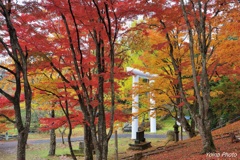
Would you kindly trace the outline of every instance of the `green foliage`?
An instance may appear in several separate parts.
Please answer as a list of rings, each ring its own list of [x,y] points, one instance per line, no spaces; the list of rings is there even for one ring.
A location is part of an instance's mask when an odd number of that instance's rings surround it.
[[[221,125],[232,119],[233,119],[237,116],[240,115],[240,107],[239,109],[240,101],[239,102],[240,94],[240,89],[239,91],[240,85],[240,81],[235,80],[231,81],[226,77],[223,77],[218,83],[214,83],[211,88],[215,93],[217,93],[213,98],[212,96],[211,103],[214,114],[213,121],[213,127],[215,127],[219,125]]]

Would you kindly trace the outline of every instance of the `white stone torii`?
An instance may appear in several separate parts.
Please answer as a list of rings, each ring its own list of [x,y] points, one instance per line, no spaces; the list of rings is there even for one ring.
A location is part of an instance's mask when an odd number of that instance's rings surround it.
[[[153,74],[145,73],[144,72],[137,69],[131,68],[132,67],[127,67],[127,72],[132,72],[134,74],[133,77],[132,85],[134,88],[139,81],[139,77],[148,79],[152,77],[153,77],[157,76]],[[156,131],[156,118],[155,111],[153,105],[154,107],[155,102],[153,98],[151,98],[153,96],[150,96],[150,101],[151,106],[150,115],[154,115],[152,116],[150,116],[150,131],[151,133],[155,133]],[[132,114],[138,114],[139,102],[139,95],[132,95],[133,100],[132,103]],[[133,116],[132,119],[132,138],[130,139],[136,139],[136,133],[138,130],[138,116]],[[151,83],[154,81],[152,80],[149,82]]]

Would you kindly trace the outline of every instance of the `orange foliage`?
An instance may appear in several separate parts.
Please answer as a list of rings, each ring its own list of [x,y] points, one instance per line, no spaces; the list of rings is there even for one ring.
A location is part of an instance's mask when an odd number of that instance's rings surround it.
[[[7,131],[8,130],[8,126],[7,128],[6,123],[0,123],[0,133],[2,133],[3,131],[3,133]]]

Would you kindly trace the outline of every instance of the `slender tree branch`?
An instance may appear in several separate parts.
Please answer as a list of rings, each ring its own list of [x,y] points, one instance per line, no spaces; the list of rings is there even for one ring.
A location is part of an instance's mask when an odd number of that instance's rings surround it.
[[[16,73],[8,68],[4,66],[0,65],[0,69],[1,68],[8,71],[10,73],[15,76],[16,76]]]
[[[18,63],[18,66],[22,66],[21,65],[17,59],[13,56],[11,51],[9,49],[8,45],[4,42],[2,38],[0,38],[0,42],[3,46],[4,47],[8,54],[13,60],[17,65]]]
[[[14,103],[14,97],[9,94],[0,88],[0,94],[1,94],[7,98],[10,102]]]
[[[0,117],[4,117],[5,118],[10,122],[15,124],[17,122],[11,119],[7,116],[5,115],[0,113]]]

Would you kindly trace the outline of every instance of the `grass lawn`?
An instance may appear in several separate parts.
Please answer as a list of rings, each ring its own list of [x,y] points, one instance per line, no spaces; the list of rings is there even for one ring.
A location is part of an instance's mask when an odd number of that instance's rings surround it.
[[[65,144],[57,143],[56,156],[52,157],[48,157],[49,144],[45,143],[47,144],[28,145],[27,152],[26,150],[27,160],[52,160],[67,159],[71,159],[71,157],[64,156],[70,153],[69,150],[68,145],[66,142]],[[118,149],[119,157],[123,157],[131,154],[135,152],[137,151],[130,151],[128,150],[129,146],[128,144],[133,143],[135,142],[129,138],[131,137],[127,138],[118,138]],[[173,119],[170,117],[162,122],[162,129],[157,131],[157,134],[165,134],[169,130],[173,130],[173,124],[175,123]],[[13,149],[12,151],[7,153],[7,154],[0,151],[0,160],[11,160],[16,159],[16,147],[14,151]],[[49,139],[49,133],[30,133],[29,135],[29,139],[45,139],[45,138]],[[167,142],[165,140],[154,138],[148,138],[147,141],[151,142],[152,148],[156,147],[157,146],[163,145]],[[115,148],[114,139],[111,139],[109,143],[109,159],[115,159]],[[73,134],[72,137],[81,136],[83,136],[83,129],[79,127],[78,127],[73,130]],[[73,142],[73,149],[78,149],[78,143],[80,142]],[[16,129],[12,129],[8,131],[11,135],[16,133]],[[57,137],[61,137],[60,131],[56,130]],[[120,128],[118,130],[118,134],[124,134]],[[65,137],[66,137],[68,132],[68,128],[65,132],[64,138]],[[85,159],[82,157],[78,157],[79,160]],[[150,132],[146,131],[145,133],[149,134]],[[126,133],[129,134],[130,132]]]
[[[67,143],[63,144],[59,143],[57,145],[56,155],[58,156],[50,157],[48,155],[49,146],[48,144],[44,144],[28,145],[27,151],[26,152],[27,156],[27,160],[57,160],[61,159],[62,160],[67,160],[72,158],[70,157],[65,156],[70,153],[69,150],[68,145]],[[134,153],[137,151],[130,151],[128,150],[129,146],[128,144],[130,143],[134,143],[134,141],[129,138],[119,138],[118,141],[118,149],[119,157],[123,157]],[[0,151],[0,160],[11,160],[16,159],[16,149],[8,152],[8,154],[4,153]],[[114,139],[111,139],[109,143],[109,160],[113,160],[115,157],[115,148]],[[147,141],[152,143],[152,149],[157,147],[155,146],[163,145],[166,143],[165,140],[162,140],[154,138],[148,138]],[[78,142],[73,142],[73,148],[76,149],[78,148]],[[78,160],[82,160],[85,158],[83,157],[77,157]]]
[[[31,160],[38,159],[47,160],[47,159],[51,160],[68,159],[68,158],[71,159],[71,157],[64,156],[69,153],[68,145],[67,144],[63,145],[64,144],[58,144],[57,146],[57,150],[56,155],[58,156],[52,157],[47,156],[48,154],[48,152],[49,146],[45,144],[40,144],[42,145],[31,145],[27,150],[27,159]],[[134,143],[134,141],[128,138],[119,138],[118,141],[118,149],[119,157],[121,157],[132,154],[133,152],[128,150],[129,146],[128,144],[130,143]],[[111,139],[109,143],[109,154],[108,158],[111,160],[113,160],[115,156],[115,148],[114,139]],[[150,138],[146,140],[152,143],[153,148],[160,145],[164,145],[165,144],[165,140],[161,140],[154,138]],[[77,149],[78,147],[78,142],[73,142],[74,149]],[[83,157],[78,157],[79,160],[83,160],[85,158]]]

